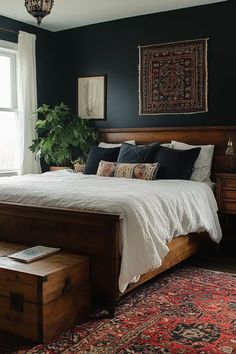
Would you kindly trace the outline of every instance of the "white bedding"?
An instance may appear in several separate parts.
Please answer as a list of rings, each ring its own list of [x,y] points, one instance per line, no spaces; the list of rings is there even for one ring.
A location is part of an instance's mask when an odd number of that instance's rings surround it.
[[[113,213],[119,213],[121,217],[121,247],[120,251],[122,256],[121,267],[119,279],[119,291],[124,292],[128,284],[138,280],[140,275],[160,266],[164,257],[169,252],[166,244],[171,238],[193,232],[207,231],[214,242],[219,242],[221,238],[221,231],[217,214],[217,205],[213,192],[207,184],[193,181],[175,180],[167,180],[147,181],[132,179],[101,177],[93,175],[86,175],[65,171],[50,172],[39,175],[31,175],[16,177],[0,178],[0,201],[78,209],[102,211]]]

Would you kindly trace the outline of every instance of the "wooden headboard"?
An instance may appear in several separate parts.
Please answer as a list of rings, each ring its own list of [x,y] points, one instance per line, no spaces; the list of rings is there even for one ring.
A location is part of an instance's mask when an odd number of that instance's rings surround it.
[[[100,129],[100,133],[101,141],[112,143],[122,142],[126,140],[135,140],[137,144],[143,144],[158,141],[161,143],[166,143],[175,140],[195,145],[200,145],[211,144],[215,145],[215,150],[213,160],[212,173],[223,172],[226,170],[226,166],[225,151],[229,137],[236,143],[236,126],[194,126],[192,127],[170,127],[136,128],[124,128],[104,129]]]

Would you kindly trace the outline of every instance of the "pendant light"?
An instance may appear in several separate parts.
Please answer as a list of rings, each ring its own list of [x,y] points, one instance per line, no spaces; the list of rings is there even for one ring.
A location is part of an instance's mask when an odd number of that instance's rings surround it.
[[[42,19],[50,13],[54,3],[54,0],[25,0],[25,6],[29,14],[30,14],[37,19],[38,26],[40,26]]]

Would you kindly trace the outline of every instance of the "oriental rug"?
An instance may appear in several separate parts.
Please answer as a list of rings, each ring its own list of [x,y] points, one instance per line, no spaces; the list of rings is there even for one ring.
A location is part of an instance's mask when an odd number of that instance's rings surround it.
[[[175,114],[206,112],[207,108],[207,39],[199,39],[172,43],[143,46],[139,46],[139,115]]]
[[[235,296],[236,286],[236,275],[206,270],[186,266],[159,276],[153,281],[134,292],[123,298],[118,307],[115,318],[92,321],[79,325],[64,333],[46,345],[36,345],[9,335],[1,334],[0,339],[0,353],[5,354],[9,353],[28,354],[47,354],[60,353],[69,354],[73,353],[90,354],[128,354],[133,353],[140,354],[157,353],[168,354],[172,353],[179,354],[211,354],[224,353],[231,354],[236,353],[236,300]]]

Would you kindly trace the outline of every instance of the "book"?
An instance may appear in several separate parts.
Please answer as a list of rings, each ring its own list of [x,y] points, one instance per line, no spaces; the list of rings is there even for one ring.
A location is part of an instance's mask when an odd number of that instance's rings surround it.
[[[10,258],[21,262],[27,263],[43,258],[59,251],[60,251],[60,248],[58,248],[48,247],[39,245],[14,253],[7,256]]]

